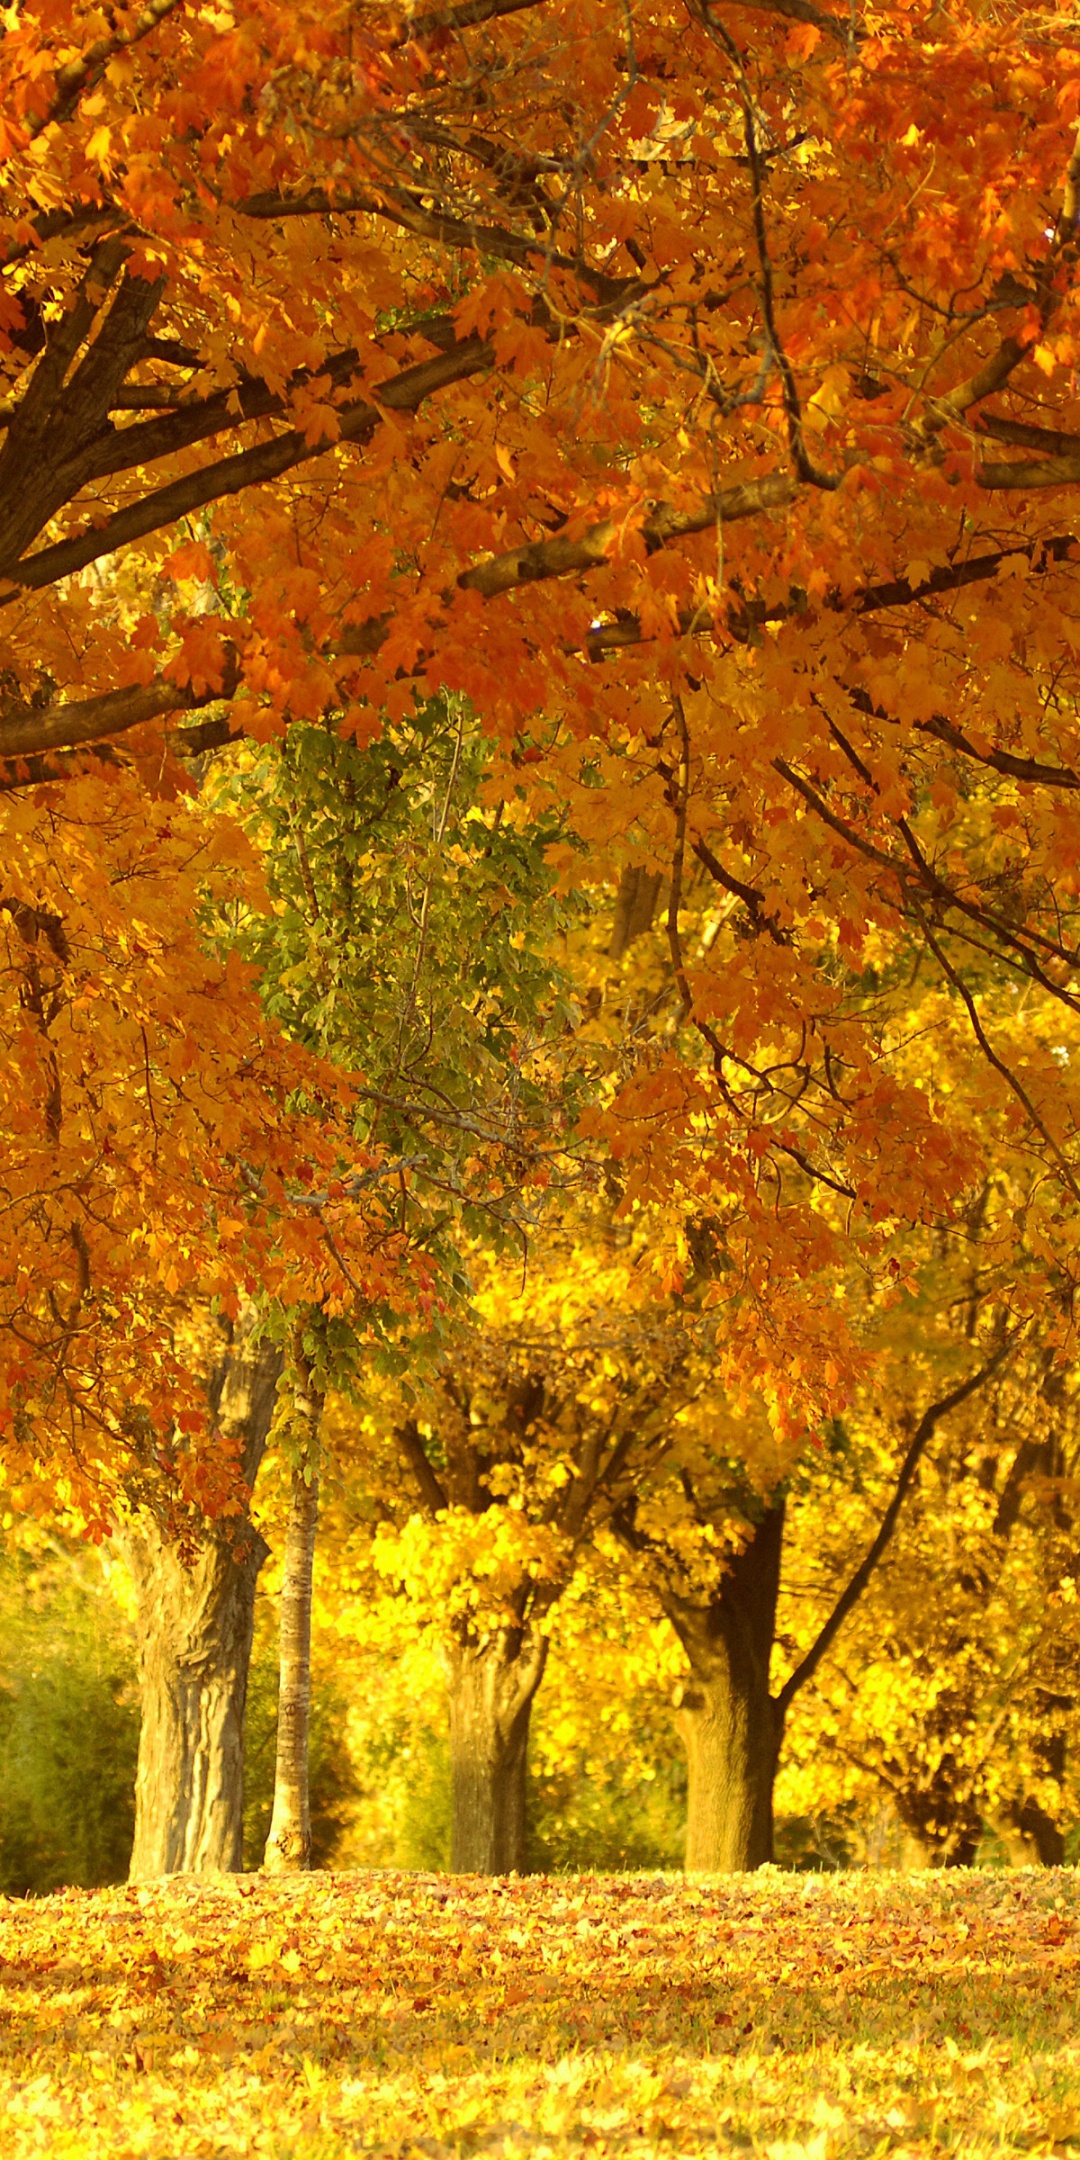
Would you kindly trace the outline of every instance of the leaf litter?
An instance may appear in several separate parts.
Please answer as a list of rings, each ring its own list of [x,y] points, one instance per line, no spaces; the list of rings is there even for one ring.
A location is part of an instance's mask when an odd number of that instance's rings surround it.
[[[220,2160],[332,2160],[359,2153],[381,2160],[563,2160],[563,2156],[761,2154],[772,2160],[826,2160],[946,2152],[971,2160],[1006,2153],[1080,2155],[1080,1880],[1073,1870],[824,1877],[763,1872],[751,1877],[687,1881],[681,1877],[475,1878],[377,1872],[168,1881],[0,1903],[0,2123],[7,2160]]]

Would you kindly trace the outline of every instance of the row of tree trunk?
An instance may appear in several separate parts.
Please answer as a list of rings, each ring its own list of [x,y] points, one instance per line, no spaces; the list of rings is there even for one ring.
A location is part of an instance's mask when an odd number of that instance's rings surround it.
[[[136,1587],[141,1646],[142,1724],[138,1764],[132,1878],[238,1870],[242,1863],[244,1717],[257,1581],[268,1548],[249,1518],[229,1519],[204,1527],[188,1551],[144,1513],[122,1536]],[[786,1511],[782,1497],[770,1504],[710,1597],[700,1601],[668,1591],[662,1601],[689,1661],[680,1714],[688,1761],[687,1871],[714,1873],[755,1869],[773,1857],[773,1790],[787,1707],[797,1686],[809,1677],[884,1549],[915,1466],[938,1420],[981,1381],[988,1368],[924,1414],[876,1539],[803,1663],[776,1697],[769,1691]],[[525,1623],[480,1640],[463,1638],[448,1659],[454,1871],[490,1874],[524,1870],[527,1754],[531,1710],[547,1663],[547,1634]],[[281,1661],[275,1801],[264,1865],[278,1871],[306,1868],[312,1855],[307,1783],[312,1569],[318,1509],[318,1459],[322,1401],[301,1347],[293,1346],[297,1443],[282,1588]],[[211,1403],[218,1429],[238,1442],[244,1479],[253,1487],[274,1415],[283,1351],[273,1344],[243,1341],[226,1346],[211,1380]],[[1043,1820],[1017,1827],[1045,1858],[1059,1857],[1059,1833]]]
[[[136,1588],[141,1656],[142,1715],[131,1878],[238,1871],[242,1862],[244,1720],[257,1579],[269,1549],[249,1519],[213,1523],[188,1550],[145,1514],[121,1534]],[[772,1856],[772,1791],[780,1735],[767,1681],[779,1579],[783,1506],[773,1509],[705,1609],[672,1601],[669,1613],[687,1652],[691,1674],[680,1711],[689,1764],[687,1867],[696,1871],[754,1868]],[[531,1712],[546,1664],[547,1637],[510,1628],[484,1642],[458,1645],[448,1659],[452,1801],[452,1869],[495,1875],[524,1869],[527,1753]],[[321,1402],[311,1389],[303,1406],[311,1439],[293,1472],[282,1590],[281,1669],[274,1810],[264,1865],[275,1870],[304,1869],[310,1862],[307,1762],[310,1674],[311,1573],[318,1505],[318,1430]],[[280,1347],[265,1344],[228,1350],[214,1376],[212,1396],[218,1427],[240,1441],[244,1480],[252,1486],[266,1448],[283,1361]]]

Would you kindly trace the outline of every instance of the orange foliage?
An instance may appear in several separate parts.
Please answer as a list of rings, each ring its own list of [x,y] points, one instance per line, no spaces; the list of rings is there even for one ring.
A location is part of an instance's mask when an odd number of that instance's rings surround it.
[[[964,0],[923,20],[904,0],[834,12],[809,0],[659,0],[642,15],[613,0],[463,0],[444,6],[156,0],[103,13],[83,0],[38,0],[0,42],[7,161],[1,230],[7,426],[0,452],[0,612],[5,642],[0,754],[41,820],[72,772],[99,827],[117,776],[79,747],[170,723],[181,754],[334,710],[361,738],[441,685],[467,694],[504,743],[503,790],[568,801],[597,883],[641,862],[667,880],[667,982],[612,1068],[594,1133],[619,1160],[623,1207],[662,1198],[717,1219],[732,1272],[762,1304],[851,1254],[876,1267],[895,1223],[948,1218],[971,1198],[992,1155],[1041,1164],[1049,1175],[1037,1228],[1051,1264],[1070,1274],[1080,1170],[1075,1072],[1079,750],[1073,489],[1080,484],[1080,402],[1076,386],[1080,37],[1069,9]],[[215,1061],[189,988],[195,947],[176,955],[173,1008]],[[827,1362],[830,1308],[808,1301],[807,1355]],[[47,1092],[48,1056],[23,1028],[31,1085]],[[931,1067],[918,1048],[924,1025],[948,1047]],[[40,903],[27,883],[9,919]]]
[[[349,1099],[334,1073],[284,1042],[263,1019],[248,970],[233,956],[217,958],[199,934],[199,910],[209,893],[220,903],[251,888],[251,863],[235,826],[205,814],[182,795],[146,794],[134,774],[118,773],[107,786],[81,778],[58,794],[16,797],[9,812],[0,925],[0,1130],[3,1136],[3,1240],[0,1249],[0,1403],[6,1476],[24,1507],[51,1501],[58,1467],[69,1499],[95,1522],[117,1478],[153,1471],[172,1423],[192,1438],[206,1425],[199,1366],[185,1321],[193,1299],[217,1298],[228,1314],[257,1293],[340,1295],[345,1286],[335,1253],[342,1247],[374,1296],[395,1277],[396,1240],[376,1241],[338,1177],[339,1204],[310,1204],[351,1154],[342,1130]],[[235,1502],[233,1462],[219,1438],[174,1462],[186,1495],[212,1510]],[[310,1112],[297,1115],[289,1098],[302,1085]]]

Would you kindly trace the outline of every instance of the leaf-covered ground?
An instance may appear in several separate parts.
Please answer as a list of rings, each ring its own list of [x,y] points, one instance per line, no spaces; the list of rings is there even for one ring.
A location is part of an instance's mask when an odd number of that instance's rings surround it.
[[[480,1879],[376,1874],[169,1883],[0,1905],[0,2148],[9,2160],[45,2154],[89,2160],[247,2155],[318,2160],[359,2153],[401,2160],[463,2155],[527,2156],[757,2153],[788,2160],[948,2151],[970,2160],[1001,2152],[1080,2153],[1080,1879],[1073,1872],[792,1878],[770,1871],[756,1877],[689,1885],[677,1878]]]

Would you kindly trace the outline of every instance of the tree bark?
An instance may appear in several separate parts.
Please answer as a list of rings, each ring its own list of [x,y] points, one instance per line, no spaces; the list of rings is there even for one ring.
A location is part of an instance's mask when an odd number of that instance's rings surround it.
[[[452,1802],[451,1871],[495,1876],[524,1870],[526,1862],[526,1780],[528,1739],[531,1710],[547,1660],[547,1638],[538,1635],[524,1648],[518,1631],[484,1642],[455,1646],[448,1654]]]
[[[129,1879],[140,1880],[180,1872],[202,1875],[238,1871],[242,1864],[243,1792],[243,1730],[257,1579],[268,1549],[250,1520],[230,1518],[202,1526],[193,1551],[167,1539],[145,1511],[119,1535],[135,1581],[140,1639],[141,1728],[136,1783],[136,1823]],[[219,1429],[241,1440],[243,1476],[251,1487],[266,1447],[281,1364],[281,1350],[266,1343],[226,1348],[208,1389]]]
[[[664,1603],[690,1663],[690,1679],[682,1700],[680,1720],[686,1747],[689,1773],[686,1858],[687,1873],[722,1873],[754,1870],[773,1857],[773,1790],[783,1724],[782,1715],[768,1688],[779,1586],[785,1506],[782,1500],[767,1510],[754,1536],[734,1560],[713,1597],[703,1606],[669,1596]]]
[[[312,1865],[309,1781],[309,1734],[311,1699],[311,1623],[314,1561],[317,1531],[319,1486],[319,1438],[324,1400],[305,1359],[298,1364],[296,1407],[307,1433],[302,1457],[293,1469],[281,1596],[279,1689],[274,1804],[262,1865],[269,1872],[304,1871]]]

